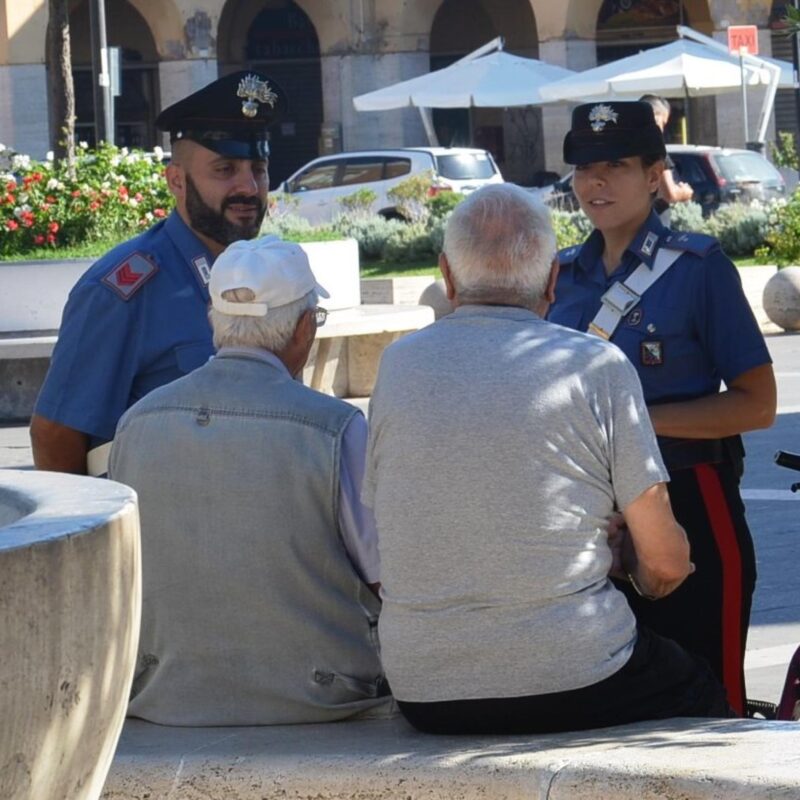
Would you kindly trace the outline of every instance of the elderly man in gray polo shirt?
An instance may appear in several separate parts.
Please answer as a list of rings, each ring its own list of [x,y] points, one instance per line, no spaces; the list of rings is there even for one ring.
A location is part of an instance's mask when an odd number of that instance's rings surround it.
[[[351,405],[307,388],[295,379],[305,363],[326,310],[317,307],[318,295],[328,296],[315,280],[302,247],[271,238],[233,244],[218,257],[210,274],[211,322],[217,356],[190,374],[149,394],[125,413],[118,426],[110,461],[110,477],[132,486],[138,492],[142,526],[143,608],[139,658],[128,714],[166,725],[244,725],[324,722],[355,716],[384,715],[390,702],[378,654],[376,628],[380,604],[375,594],[379,580],[374,521],[359,501],[367,433],[364,416]]]
[[[678,586],[692,570],[686,536],[673,517],[664,483],[667,479],[635,371],[621,351],[604,340],[557,326],[542,319],[552,299],[557,271],[555,238],[546,211],[521,188],[508,184],[479,189],[455,209],[448,223],[440,265],[455,312],[391,345],[384,353],[370,408],[370,440],[362,498],[374,509],[378,527],[383,606],[379,627],[385,671],[402,713],[420,730],[437,733],[523,733],[581,729],[672,716],[728,716],[724,692],[705,663],[637,624],[625,598],[609,577],[628,579],[655,602]],[[622,511],[627,528],[617,525],[615,511]]]

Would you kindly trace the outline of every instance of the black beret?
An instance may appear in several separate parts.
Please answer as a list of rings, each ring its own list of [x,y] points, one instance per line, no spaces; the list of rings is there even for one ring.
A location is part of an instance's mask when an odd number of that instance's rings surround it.
[[[666,150],[661,130],[656,124],[652,107],[646,101],[590,103],[577,106],[572,112],[572,125],[564,140],[563,147],[563,158],[565,163],[575,165],[646,155],[666,156]]]
[[[169,132],[171,142],[183,139],[190,139],[219,154],[234,158],[261,159],[269,154],[267,129],[286,109],[286,96],[276,83],[262,75],[251,71],[241,71],[222,77],[162,111],[156,119],[156,124],[159,129]]]

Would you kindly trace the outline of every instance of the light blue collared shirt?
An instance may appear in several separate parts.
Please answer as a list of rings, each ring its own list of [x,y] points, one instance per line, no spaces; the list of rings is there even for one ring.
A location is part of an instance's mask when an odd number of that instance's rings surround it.
[[[377,542],[377,528],[372,510],[362,504],[360,498],[365,469],[365,459],[368,435],[368,426],[363,414],[359,411],[346,426],[342,439],[339,476],[339,525],[346,550],[354,566],[366,583],[376,583],[380,581],[380,566]],[[219,355],[232,355],[241,354],[264,361],[289,375],[286,365],[272,352],[258,348],[242,347],[224,347],[219,350]]]

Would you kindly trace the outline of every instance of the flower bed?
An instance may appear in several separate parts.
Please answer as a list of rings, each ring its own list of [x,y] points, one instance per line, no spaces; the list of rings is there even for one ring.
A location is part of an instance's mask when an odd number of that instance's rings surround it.
[[[39,162],[0,145],[0,257],[25,256],[47,259],[58,247],[81,245],[94,240],[125,239],[168,214],[174,203],[166,185],[162,163],[163,154],[159,148],[150,153],[104,144],[92,151],[82,142],[72,171],[64,162],[54,162],[51,157]]]

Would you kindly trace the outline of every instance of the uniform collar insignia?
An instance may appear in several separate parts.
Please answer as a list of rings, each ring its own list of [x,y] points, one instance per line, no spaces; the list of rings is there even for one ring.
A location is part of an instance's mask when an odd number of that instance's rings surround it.
[[[649,257],[653,255],[654,250],[659,238],[655,232],[650,231],[646,235],[640,249],[641,254]]]
[[[593,132],[598,133],[603,131],[606,125],[610,122],[616,124],[618,120],[618,113],[613,110],[611,106],[604,104],[600,104],[593,107],[590,112],[588,117]]]
[[[259,108],[259,103],[267,104],[273,108],[277,100],[277,94],[272,90],[267,82],[261,80],[253,74],[248,74],[240,81],[237,92],[237,96],[245,101],[242,105],[242,114],[250,119],[257,115]]]

